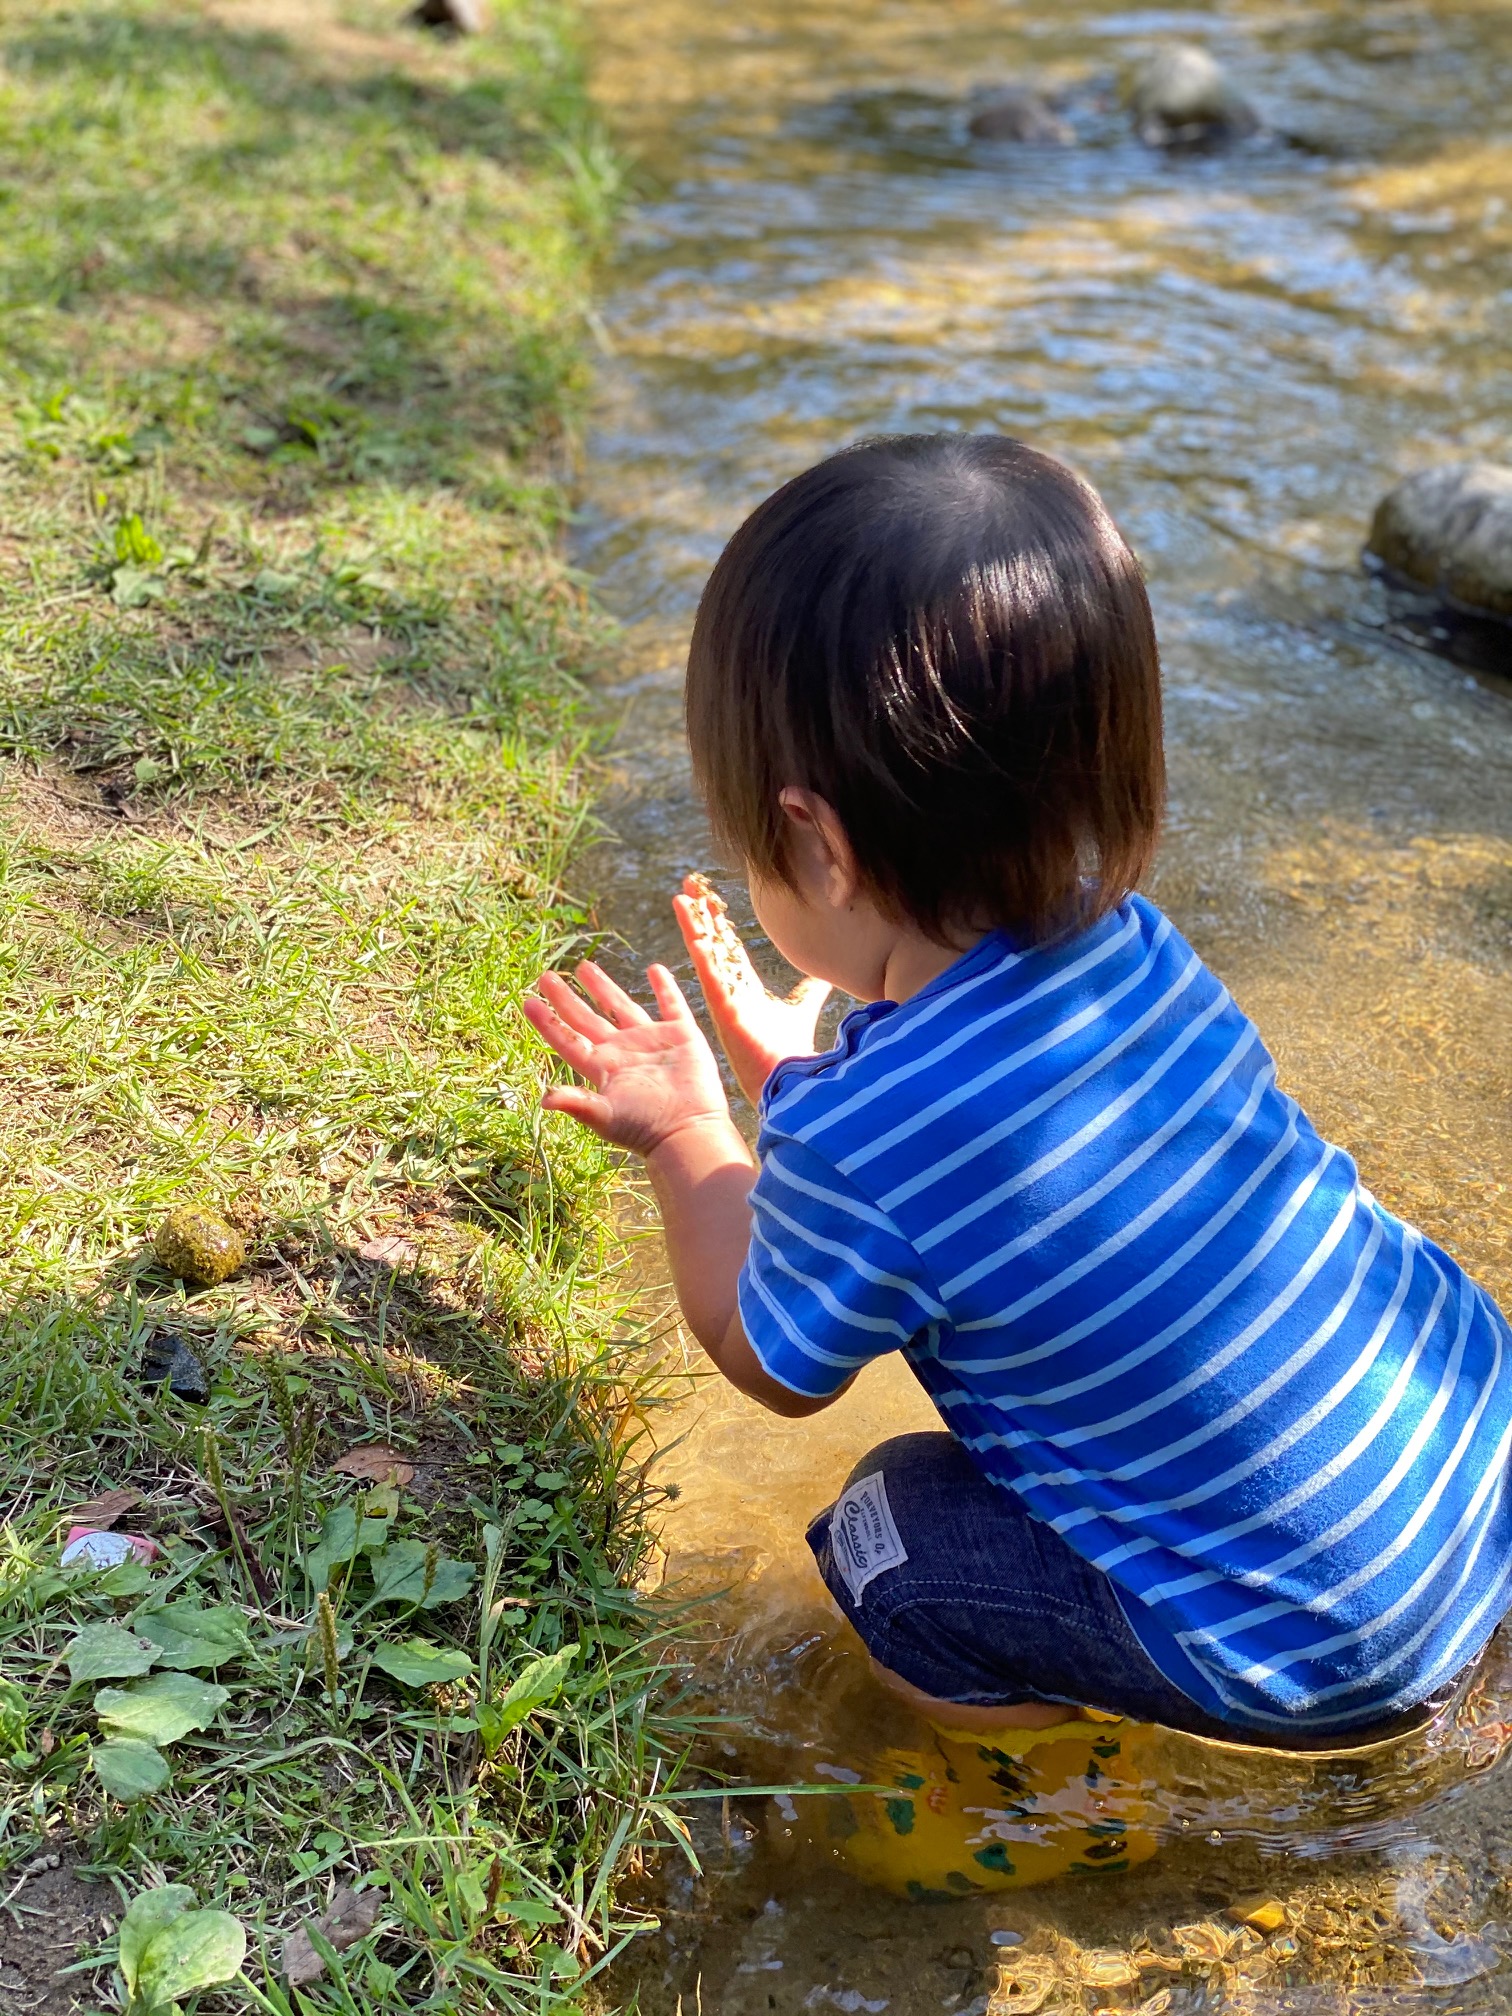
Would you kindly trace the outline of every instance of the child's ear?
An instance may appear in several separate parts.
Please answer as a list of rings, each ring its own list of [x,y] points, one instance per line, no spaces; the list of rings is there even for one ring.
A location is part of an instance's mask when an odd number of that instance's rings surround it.
[[[790,826],[789,838],[793,853],[809,871],[804,880],[812,882],[811,895],[820,896],[836,910],[848,907],[859,891],[860,883],[854,851],[836,811],[824,798],[801,787],[789,786],[780,791],[779,804]]]

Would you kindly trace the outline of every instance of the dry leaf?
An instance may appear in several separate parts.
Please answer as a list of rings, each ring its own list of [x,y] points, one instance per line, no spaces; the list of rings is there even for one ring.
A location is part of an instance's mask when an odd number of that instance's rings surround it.
[[[376,1483],[390,1483],[401,1486],[409,1484],[415,1475],[415,1467],[396,1450],[385,1444],[358,1445],[348,1450],[331,1465],[332,1471]]]
[[[355,1248],[358,1257],[397,1269],[413,1267],[419,1251],[413,1242],[396,1235],[381,1235],[361,1242]]]
[[[383,1899],[381,1891],[370,1889],[359,1893],[344,1885],[335,1894],[326,1910],[317,1919],[305,1921],[286,1941],[282,1949],[281,1964],[290,1989],[308,1985],[323,1976],[325,1964],[309,1939],[308,1928],[312,1923],[339,1954],[373,1931]]]
[[[129,1488],[124,1488],[105,1493],[94,1500],[74,1508],[68,1516],[69,1525],[97,1531],[108,1531],[119,1518],[142,1502],[142,1493]]]

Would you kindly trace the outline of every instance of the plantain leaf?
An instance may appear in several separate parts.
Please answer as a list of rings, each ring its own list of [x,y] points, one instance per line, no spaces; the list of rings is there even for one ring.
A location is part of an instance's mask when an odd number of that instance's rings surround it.
[[[149,1943],[163,1927],[194,1904],[194,1893],[183,1885],[162,1885],[139,1893],[130,1903],[120,1926],[118,1963],[130,1996],[136,1998],[141,1959]]]
[[[190,1731],[205,1728],[230,1697],[227,1689],[175,1671],[155,1674],[130,1689],[101,1689],[93,1703],[101,1728],[108,1736],[134,1737],[156,1746],[173,1742]]]
[[[439,1556],[429,1590],[425,1585],[425,1563],[429,1549],[417,1539],[395,1540],[370,1557],[377,1599],[384,1601],[408,1603],[429,1610],[460,1599],[468,1593],[476,1576],[472,1566],[445,1556]]]
[[[98,1622],[83,1626],[68,1648],[67,1663],[71,1680],[77,1684],[112,1678],[129,1678],[147,1674],[154,1661],[154,1645],[113,1622]]]
[[[248,1637],[242,1616],[229,1606],[202,1607],[188,1598],[139,1615],[134,1620],[137,1632],[156,1646],[155,1666],[177,1670],[214,1669],[241,1656],[248,1648]]]
[[[170,1777],[169,1765],[156,1746],[136,1738],[116,1738],[94,1745],[91,1754],[91,1764],[107,1793],[124,1803],[134,1803],[162,1789]]]
[[[358,1519],[354,1507],[347,1503],[335,1507],[324,1517],[318,1544],[305,1558],[305,1568],[310,1581],[317,1589],[326,1587],[333,1568],[353,1559],[358,1549]]]
[[[136,1998],[146,2011],[161,2009],[187,1995],[233,1980],[240,1970],[246,1954],[246,1934],[240,1922],[231,1914],[216,1910],[184,1910],[154,1934],[142,1953],[137,1967]]]
[[[473,1672],[473,1663],[466,1651],[439,1647],[419,1638],[410,1638],[402,1643],[381,1645],[373,1654],[373,1663],[404,1686],[416,1688],[440,1682],[464,1678]]]

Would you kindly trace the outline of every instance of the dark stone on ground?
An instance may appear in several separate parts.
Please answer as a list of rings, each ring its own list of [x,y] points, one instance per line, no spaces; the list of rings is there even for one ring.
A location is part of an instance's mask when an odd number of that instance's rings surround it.
[[[410,22],[446,34],[459,35],[481,33],[487,20],[483,0],[420,0],[407,17]]]
[[[140,1375],[141,1383],[148,1386],[166,1384],[174,1397],[200,1405],[208,1404],[211,1396],[209,1378],[204,1366],[179,1335],[168,1331],[157,1331],[150,1337],[144,1351]]]
[[[1139,69],[1130,92],[1130,106],[1140,136],[1147,144],[1171,148],[1211,146],[1251,135],[1259,129],[1259,118],[1210,54],[1198,46],[1181,44],[1162,49]]]
[[[1394,572],[1463,608],[1512,620],[1512,467],[1466,461],[1415,473],[1390,491],[1376,509],[1365,548]]]
[[[1042,96],[1030,88],[1014,86],[999,90],[983,101],[969,119],[968,128],[972,136],[980,139],[1028,144],[1068,144],[1074,137],[1071,127],[1058,116]]]

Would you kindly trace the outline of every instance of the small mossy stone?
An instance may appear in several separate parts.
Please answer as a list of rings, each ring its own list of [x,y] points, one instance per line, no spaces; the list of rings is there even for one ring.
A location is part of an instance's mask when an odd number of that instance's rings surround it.
[[[152,1244],[157,1258],[167,1270],[187,1282],[211,1287],[231,1277],[243,1266],[246,1257],[245,1242],[238,1231],[218,1215],[200,1207],[180,1206],[172,1210],[155,1233]]]

